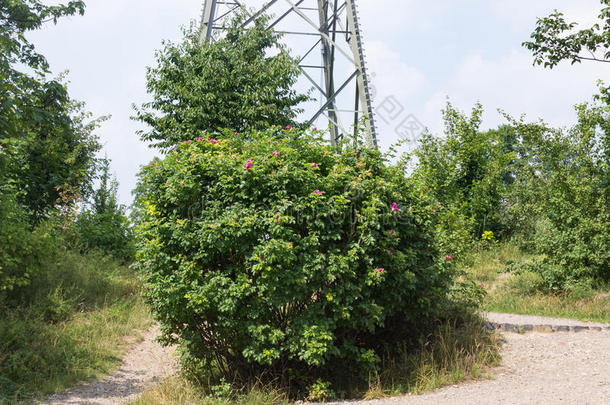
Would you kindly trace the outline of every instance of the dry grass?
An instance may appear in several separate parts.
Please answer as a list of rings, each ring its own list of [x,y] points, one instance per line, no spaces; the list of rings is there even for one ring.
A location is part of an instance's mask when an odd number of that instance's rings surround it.
[[[517,263],[525,263],[532,260],[534,256],[526,254],[513,245],[505,244],[491,249],[473,252],[464,268],[468,277],[478,283],[484,283],[488,293],[484,303],[484,311],[569,318],[589,321],[610,323],[610,294],[607,289],[596,290],[588,287],[578,288],[559,294],[545,294],[536,290],[537,275],[529,272],[517,274],[507,272],[507,264],[512,262]]]
[[[238,393],[232,392],[223,396],[210,394],[209,390],[205,390],[202,386],[198,386],[181,375],[170,378],[158,385],[147,390],[137,399],[129,404],[132,405],[182,405],[186,404],[195,405],[229,404],[258,405],[289,404],[290,402],[285,394],[280,391],[270,388],[253,387],[243,390],[245,393]]]

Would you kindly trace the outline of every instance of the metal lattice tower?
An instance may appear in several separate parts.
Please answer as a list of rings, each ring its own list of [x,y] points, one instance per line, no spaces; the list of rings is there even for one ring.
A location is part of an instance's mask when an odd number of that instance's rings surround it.
[[[364,117],[364,136],[370,146],[377,147],[377,138],[359,23],[355,0],[204,0],[204,5],[201,26],[201,43],[208,43],[221,35],[226,20],[238,11],[245,12],[248,16],[242,27],[246,27],[263,14],[272,16],[268,28],[283,34],[283,39],[292,50],[292,54],[298,56],[303,78],[301,85],[309,88],[313,85],[314,97],[320,104],[304,106],[308,124],[322,127],[328,125],[330,132],[331,142],[334,146],[337,140],[350,135],[360,128]]]

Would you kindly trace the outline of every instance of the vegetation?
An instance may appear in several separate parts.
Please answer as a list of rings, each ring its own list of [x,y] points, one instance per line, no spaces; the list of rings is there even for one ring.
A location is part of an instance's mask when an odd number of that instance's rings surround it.
[[[137,268],[144,277],[145,294],[164,330],[165,343],[182,343],[185,363],[193,369],[217,368],[227,381],[245,381],[257,378],[280,381],[302,391],[318,379],[347,383],[364,379],[377,368],[383,353],[392,353],[400,342],[418,341],[451,305],[447,298],[454,268],[450,259],[436,250],[428,224],[430,211],[413,195],[401,169],[387,164],[381,154],[374,150],[345,147],[338,152],[317,136],[294,130],[277,128],[232,139],[188,139],[169,155],[147,169],[141,186],[146,192],[144,221],[138,228]]]
[[[356,397],[370,399],[409,393],[420,393],[471,378],[486,377],[486,368],[497,363],[499,359],[495,337],[486,333],[476,320],[458,327],[449,323],[441,324],[414,349],[402,347],[394,355],[383,356],[380,374],[373,373],[361,385],[350,387],[351,391],[333,391],[331,387],[323,381],[316,383],[306,399],[316,401],[328,400],[333,396],[342,398],[347,397]],[[257,383],[239,389],[224,382],[215,382],[211,377],[195,380],[184,375],[177,375],[146,391],[130,405],[175,405],[187,403],[194,404],[276,404],[291,403],[290,398],[285,388]]]
[[[100,147],[95,131],[102,119],[92,119],[82,104],[71,99],[61,78],[50,80],[48,63],[25,38],[28,31],[40,28],[43,22],[84,12],[84,2],[76,1],[48,6],[37,0],[0,1],[0,349],[0,404],[31,400],[109,371],[119,364],[125,340],[150,323],[150,315],[139,296],[139,286],[131,270],[119,264],[111,255],[126,261],[132,258],[130,230],[123,210],[116,202],[116,186],[109,178],[108,161],[101,166],[100,188],[92,194],[99,162],[95,156]],[[79,213],[79,207],[93,197],[92,208]]]
[[[135,238],[125,207],[119,204],[109,160],[95,158],[101,147],[94,132],[104,117],[95,119],[69,95],[63,77],[49,78],[49,66],[25,35],[48,21],[85,12],[82,0],[47,6],[37,0],[0,1],[0,294],[0,404],[29,400],[113,370],[127,341],[152,322],[137,281],[127,265],[135,258],[145,298],[162,327],[164,344],[180,343],[184,372],[147,392],[135,403],[282,403],[297,398],[321,401],[337,397],[375,397],[426,390],[481,374],[498,359],[496,337],[486,331],[476,312],[482,309],[610,322],[610,91],[602,86],[592,102],[576,105],[577,121],[570,129],[559,129],[506,116],[506,124],[488,132],[480,130],[483,106],[476,104],[468,116],[449,104],[444,110],[445,138],[425,134],[415,151],[390,164],[391,156],[361,146],[356,138],[333,149],[319,131],[300,128],[297,106],[309,96],[294,91],[298,66],[263,19],[243,30],[244,15],[231,22],[224,37],[203,47],[193,25],[179,44],[165,42],[146,78],[152,101],[136,108],[135,119],[149,125],[139,136],[165,153],[142,169],[131,216],[138,224]],[[608,62],[610,6],[601,9],[602,24],[576,32],[559,11],[539,20],[530,41],[523,44],[534,53],[534,62],[551,68],[563,60]]]
[[[538,273],[523,269],[523,265],[539,260],[538,255],[525,252],[513,243],[503,243],[484,248],[473,249],[461,263],[459,267],[465,272],[463,276],[477,283],[482,283],[487,293],[481,309],[488,311],[577,319],[588,321],[610,323],[610,284],[595,287],[588,280],[575,281],[567,285],[564,291],[551,294],[541,291],[544,281]]]
[[[83,255],[55,246],[49,246],[49,256],[43,258],[38,275],[27,288],[0,295],[0,403],[12,403],[18,400],[32,399],[70,386],[77,382],[111,372],[119,365],[127,342],[141,330],[150,326],[150,312],[139,297],[139,286],[131,271],[114,260],[99,253]],[[55,244],[60,243],[55,239],[48,242]]]
[[[292,89],[299,75],[298,59],[291,57],[279,41],[278,33],[267,29],[267,17],[258,18],[249,29],[240,28],[246,16],[242,16],[233,20],[227,28],[226,36],[206,46],[202,46],[199,36],[199,30],[193,25],[184,33],[185,37],[180,44],[165,42],[163,49],[156,54],[157,66],[147,70],[147,89],[154,99],[136,109],[135,119],[149,125],[149,130],[140,132],[140,138],[166,151],[187,138],[193,139],[203,132],[219,137],[222,129],[230,129],[229,134],[269,129],[272,125],[296,125],[295,118],[299,110],[295,107],[309,98]]]
[[[564,60],[569,60],[572,64],[587,61],[610,62],[610,38],[608,34],[610,30],[610,0],[601,0],[602,8],[598,17],[600,21],[588,28],[576,31],[573,30],[578,24],[574,22],[566,23],[563,13],[556,10],[548,16],[537,20],[536,27],[531,36],[532,41],[525,42],[522,44],[534,54],[534,63],[551,69]]]
[[[438,239],[448,252],[465,253],[476,241],[513,240],[532,253],[537,253],[539,259],[523,265],[541,277],[540,292],[561,292],[571,283],[578,281],[599,285],[606,283],[610,275],[610,262],[608,250],[610,243],[610,147],[609,107],[601,102],[577,105],[578,123],[568,131],[552,129],[542,123],[527,123],[507,117],[509,123],[495,131],[478,132],[480,106],[475,107],[472,117],[468,118],[448,105],[445,111],[447,129],[445,138],[424,137],[414,154],[406,158],[407,162],[416,161],[411,179],[421,195],[429,195],[438,206],[436,218]]]
[[[93,193],[89,206],[81,210],[74,225],[77,242],[85,251],[97,249],[107,253],[124,262],[130,262],[134,257],[134,245],[131,225],[126,213],[126,208],[118,203],[117,196],[118,182],[110,173],[110,161],[103,158],[99,178],[99,187]]]

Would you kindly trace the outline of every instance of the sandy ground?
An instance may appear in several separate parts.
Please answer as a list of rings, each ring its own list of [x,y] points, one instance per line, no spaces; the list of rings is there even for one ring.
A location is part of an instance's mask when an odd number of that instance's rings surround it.
[[[153,340],[159,335],[159,327],[155,326],[143,334],[143,341],[133,346],[124,357],[122,365],[116,373],[103,379],[80,385],[69,391],[51,396],[40,404],[47,405],[82,404],[108,405],[128,402],[136,398],[146,387],[159,382],[175,373],[177,366],[174,348],[163,347]]]

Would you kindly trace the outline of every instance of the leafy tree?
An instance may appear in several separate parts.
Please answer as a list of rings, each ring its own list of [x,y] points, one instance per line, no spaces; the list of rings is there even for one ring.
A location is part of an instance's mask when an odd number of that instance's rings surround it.
[[[243,17],[237,17],[228,28],[226,36],[209,45],[201,44],[198,31],[192,24],[181,43],[164,42],[164,48],[156,53],[157,66],[147,70],[147,89],[154,99],[136,109],[135,119],[149,125],[150,129],[139,133],[143,140],[153,142],[153,146],[167,150],[188,137],[197,137],[201,132],[216,133],[223,128],[240,133],[254,129],[261,130],[276,125],[294,125],[298,110],[294,107],[309,98],[291,89],[298,77],[299,71],[296,59],[292,58],[280,43],[278,34],[266,28],[266,18],[257,19],[251,28],[244,29],[240,28]]]
[[[445,124],[445,138],[438,138],[426,133],[415,151],[408,159],[414,159],[415,167],[411,177],[415,187],[427,198],[432,198],[438,207],[439,238],[442,246],[456,254],[466,246],[468,241],[479,237],[486,231],[503,231],[501,202],[504,190],[512,180],[508,166],[515,154],[513,150],[514,135],[506,128],[489,131],[480,131],[482,108],[478,103],[473,109],[469,118],[448,103],[443,112]]]
[[[572,64],[579,63],[583,60],[610,63],[610,0],[600,0],[603,6],[598,17],[600,21],[588,28],[576,31],[573,30],[578,24],[574,22],[567,23],[562,13],[556,10],[548,16],[537,20],[536,27],[531,36],[532,41],[524,42],[525,47],[533,52],[535,64],[550,68],[554,67],[563,60],[570,60]]]
[[[607,282],[610,278],[610,163],[603,135],[608,133],[610,120],[608,106],[601,104],[582,104],[577,106],[578,120],[576,125],[568,131],[552,129],[541,123],[530,124],[513,120],[512,125],[519,135],[522,153],[517,159],[520,164],[515,167],[516,179],[506,198],[508,207],[507,219],[519,223],[521,240],[529,248],[544,255],[544,260],[529,267],[541,274],[546,288],[555,291],[563,289],[570,282],[588,280]]]
[[[0,146],[11,150],[12,156],[20,162],[8,176],[22,192],[18,196],[21,204],[26,207],[34,221],[39,221],[52,210],[58,200],[62,188],[78,188],[84,194],[90,183],[89,174],[95,162],[94,156],[100,147],[93,132],[101,120],[94,120],[83,110],[83,104],[71,100],[61,79],[46,79],[49,73],[47,60],[26,39],[26,32],[39,28],[47,21],[57,21],[60,17],[84,12],[84,3],[80,1],[71,1],[64,5],[47,6],[35,0],[0,1]]]
[[[109,161],[106,157],[101,163],[99,179],[99,187],[93,192],[90,205],[79,214],[75,224],[75,229],[81,242],[86,249],[99,249],[124,261],[130,261],[134,256],[132,230],[123,205],[119,204],[117,198],[118,183],[115,177],[110,174],[110,166]]]

